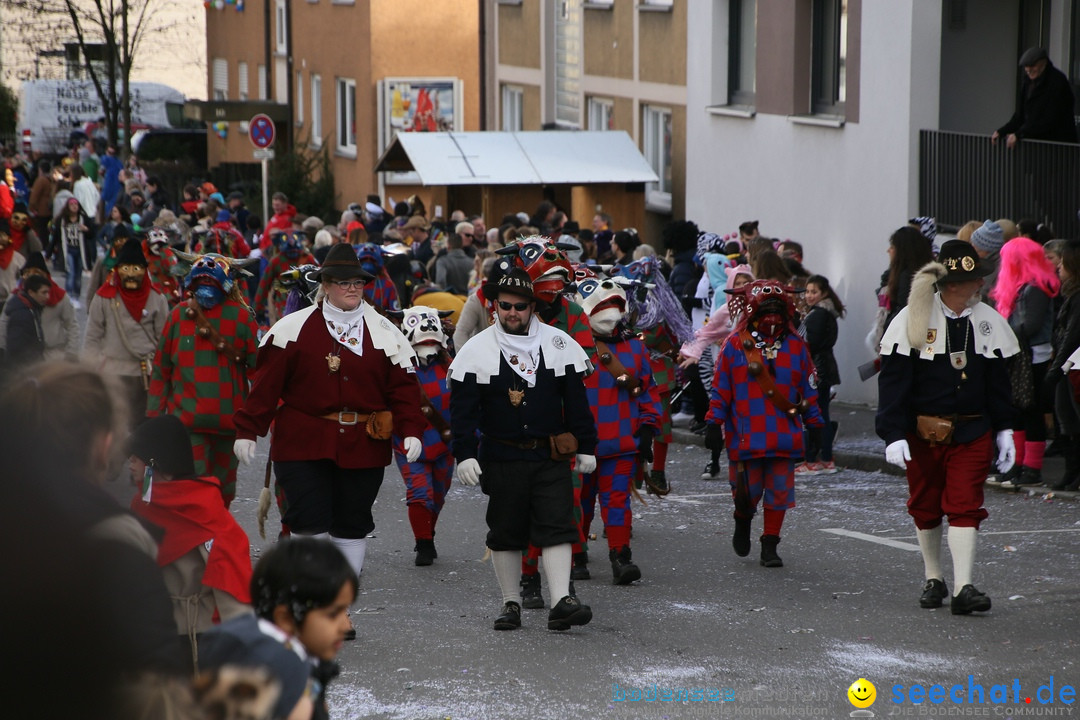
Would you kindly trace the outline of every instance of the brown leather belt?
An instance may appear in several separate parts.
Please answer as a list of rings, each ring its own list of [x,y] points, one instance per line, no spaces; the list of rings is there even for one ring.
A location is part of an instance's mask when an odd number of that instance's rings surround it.
[[[524,450],[535,450],[545,446],[546,438],[534,438],[527,441],[521,441],[507,440],[486,435],[484,435],[484,438],[509,446]]]
[[[362,421],[366,421],[367,417],[371,413],[362,413],[355,411],[342,410],[336,413],[331,413],[320,416],[323,419],[336,421],[339,425],[348,426],[356,425]]]

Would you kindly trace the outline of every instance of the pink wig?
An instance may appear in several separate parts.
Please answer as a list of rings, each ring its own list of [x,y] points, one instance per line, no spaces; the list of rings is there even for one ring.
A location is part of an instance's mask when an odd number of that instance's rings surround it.
[[[1006,242],[1000,251],[1001,267],[996,283],[990,294],[995,303],[997,311],[1007,318],[1011,315],[1022,288],[1025,284],[1034,286],[1051,297],[1057,296],[1060,289],[1060,281],[1053,265],[1045,258],[1043,247],[1033,240],[1023,237],[1019,237]]]

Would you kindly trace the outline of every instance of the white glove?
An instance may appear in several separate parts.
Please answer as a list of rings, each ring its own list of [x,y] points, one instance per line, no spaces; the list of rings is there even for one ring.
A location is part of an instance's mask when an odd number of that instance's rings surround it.
[[[233,452],[240,462],[246,465],[250,464],[255,460],[256,446],[255,440],[238,439],[234,441]]]
[[[582,474],[589,474],[595,471],[596,467],[596,457],[592,455],[577,454],[575,458],[575,470]]]
[[[464,485],[472,487],[478,485],[482,471],[476,458],[469,458],[458,464],[457,471],[457,479]]]
[[[897,466],[902,469],[906,469],[906,462],[911,461],[911,456],[909,446],[905,438],[889,444],[886,449],[886,459],[889,463]]]
[[[420,439],[416,437],[411,436],[404,438],[403,444],[406,456],[406,461],[410,463],[415,462],[420,455],[422,450],[422,445]]]
[[[1013,436],[1013,429],[998,432],[996,436],[996,443],[998,450],[998,456],[996,461],[996,465],[1000,473],[1007,473],[1013,466],[1015,462],[1016,451]]]

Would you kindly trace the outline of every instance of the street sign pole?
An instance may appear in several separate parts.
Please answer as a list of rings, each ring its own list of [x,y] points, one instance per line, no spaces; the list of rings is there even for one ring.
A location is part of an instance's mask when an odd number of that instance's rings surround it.
[[[254,157],[261,160],[263,215],[263,223],[264,233],[270,217],[269,182],[268,162],[274,157],[274,151],[270,149],[274,142],[276,134],[276,128],[272,119],[266,115],[261,113],[253,116],[249,122],[248,131],[248,136],[255,148]]]

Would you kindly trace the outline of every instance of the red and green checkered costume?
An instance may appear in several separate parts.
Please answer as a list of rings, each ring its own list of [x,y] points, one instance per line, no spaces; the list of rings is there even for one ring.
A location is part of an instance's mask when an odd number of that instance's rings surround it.
[[[303,252],[297,259],[291,260],[280,252],[270,259],[262,275],[255,296],[255,311],[257,315],[267,311],[268,302],[272,305],[273,313],[272,322],[284,317],[288,292],[275,283],[279,276],[283,273],[306,264],[317,264],[315,259],[309,252]]]
[[[644,343],[649,352],[649,361],[652,371],[652,378],[659,394],[662,409],[660,430],[655,440],[664,443],[670,443],[672,438],[672,428],[670,408],[670,397],[678,383],[676,361],[667,353],[672,349],[678,349],[680,345],[665,324],[658,324],[651,328],[638,330],[638,336]]]
[[[178,260],[172,249],[168,247],[162,247],[159,255],[152,253],[144,239],[143,244],[143,252],[148,264],[147,269],[152,282],[159,286],[171,305],[175,305],[183,299],[183,292],[178,278],[170,273],[171,269],[177,264]]]
[[[196,321],[185,304],[173,309],[165,325],[155,359],[149,391],[148,416],[170,413],[177,416],[190,431],[195,457],[197,475],[213,475],[221,481],[223,497],[227,506],[235,496],[236,460],[231,449],[236,436],[232,416],[246,399],[249,376],[256,364],[256,324],[249,308],[229,298],[213,308],[203,310],[203,314],[225,342],[232,345],[231,352],[219,353],[210,340],[199,335]],[[230,360],[230,355],[240,356],[239,364]]]

